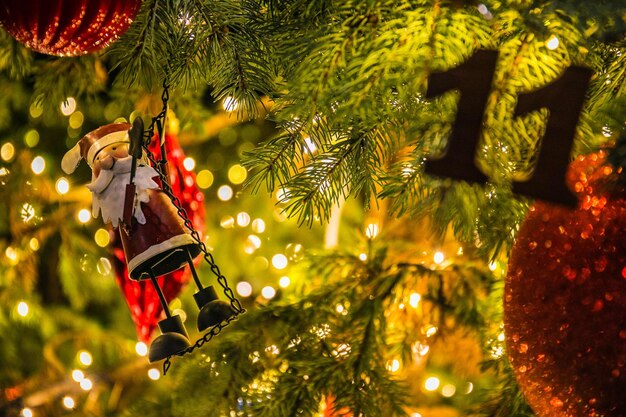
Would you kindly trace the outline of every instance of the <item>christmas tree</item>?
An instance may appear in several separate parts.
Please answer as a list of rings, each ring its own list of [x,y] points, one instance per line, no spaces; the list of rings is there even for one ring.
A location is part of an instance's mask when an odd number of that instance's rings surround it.
[[[622,231],[624,146],[626,114],[626,5],[623,0],[356,1],[301,0],[163,0],[82,2],[7,2],[0,11],[0,205],[0,413],[9,416],[342,416],[480,417],[549,416],[626,416],[626,406],[620,392],[626,373],[625,244]],[[63,156],[91,131],[114,122],[133,123],[139,116],[146,122],[145,149],[158,161],[165,140],[170,170],[161,177],[188,217],[209,255],[195,260],[199,278],[242,313],[197,332],[194,282],[188,268],[158,279],[171,312],[185,321],[191,343],[185,354],[150,363],[146,355],[164,313],[150,281],[130,280],[118,231],[91,217],[90,168],[84,163],[70,176],[61,170]]]

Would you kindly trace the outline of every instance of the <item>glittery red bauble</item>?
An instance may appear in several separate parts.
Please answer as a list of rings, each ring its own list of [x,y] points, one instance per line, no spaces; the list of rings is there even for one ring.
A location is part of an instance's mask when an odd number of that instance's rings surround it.
[[[151,335],[162,315],[163,310],[156,292],[150,280],[133,281],[129,277],[124,253],[118,231],[112,244],[114,255],[114,266],[117,282],[123,292],[130,310],[132,318],[135,324],[139,340],[148,343]],[[195,228],[201,235],[204,228],[205,213],[204,204],[204,196],[197,186],[194,173],[184,168],[183,161],[185,157],[176,137],[168,134],[166,138],[167,155],[169,171],[169,179],[174,193],[180,200]],[[158,281],[168,302],[175,298],[190,278],[190,272],[187,267],[159,277]],[[160,159],[160,150],[156,141],[152,141],[149,150],[154,154],[156,159]]]
[[[77,56],[103,49],[127,30],[139,9],[142,0],[3,0],[0,6],[0,23],[9,34],[29,48],[40,53],[61,56]]]
[[[576,210],[536,202],[520,230],[511,255],[505,289],[504,312],[508,354],[523,393],[537,415],[543,417],[626,417],[626,200],[623,189],[616,183],[617,176],[606,162],[606,151],[577,158],[571,165],[567,175],[567,183],[577,194],[580,201]]]

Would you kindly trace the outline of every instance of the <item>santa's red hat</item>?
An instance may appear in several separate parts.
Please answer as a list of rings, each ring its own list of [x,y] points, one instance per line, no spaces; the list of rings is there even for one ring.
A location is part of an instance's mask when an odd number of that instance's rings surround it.
[[[76,145],[65,154],[62,160],[61,165],[63,171],[68,174],[72,174],[82,159],[85,159],[89,166],[93,168],[93,163],[101,150],[110,145],[117,143],[130,143],[128,132],[132,126],[127,123],[113,123],[98,128],[86,135],[76,143]]]

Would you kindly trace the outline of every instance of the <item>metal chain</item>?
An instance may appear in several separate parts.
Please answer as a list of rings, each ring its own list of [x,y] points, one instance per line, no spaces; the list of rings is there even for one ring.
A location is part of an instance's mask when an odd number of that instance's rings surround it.
[[[168,109],[169,93],[169,86],[166,79],[163,83],[163,92],[161,98],[164,106],[157,116],[153,117],[149,126],[144,135],[143,148],[149,160],[159,175],[162,185],[162,190],[170,199],[176,209],[179,216],[204,255],[204,260],[209,264],[211,272],[217,277],[217,281],[222,288],[225,295],[229,300],[235,314],[224,321],[214,326],[191,346],[185,350],[177,354],[177,356],[182,356],[189,353],[207,343],[233,321],[241,314],[245,313],[245,310],[229,286],[226,278],[221,272],[212,255],[208,250],[200,235],[193,225],[179,198],[174,194],[165,169],[167,162],[167,156],[162,153],[161,159],[157,161],[147,147],[151,142],[154,135],[155,128],[156,126],[160,137],[165,124]],[[171,365],[171,357],[167,357],[163,365],[163,374],[165,375]]]

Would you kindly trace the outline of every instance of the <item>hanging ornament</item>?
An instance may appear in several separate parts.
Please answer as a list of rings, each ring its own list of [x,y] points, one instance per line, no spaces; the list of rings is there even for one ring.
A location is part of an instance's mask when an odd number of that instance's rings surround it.
[[[101,215],[104,222],[110,224],[119,231],[129,276],[133,280],[150,280],[166,316],[158,325],[162,334],[151,343],[148,355],[150,362],[165,360],[164,373],[169,368],[169,357],[187,353],[207,342],[242,311],[237,301],[194,227],[171,188],[168,173],[167,159],[155,160],[152,153],[144,154],[144,129],[142,119],[136,118],[132,127],[124,123],[115,123],[101,127],[89,133],[64,155],[61,166],[70,175],[83,158],[92,169],[92,182],[86,186],[92,193],[92,213],[94,217]],[[200,309],[197,323],[199,331],[211,330],[198,342],[192,346],[181,316],[171,313],[158,278],[178,270],[184,266],[188,266],[198,290],[193,297]],[[203,252],[212,271],[217,277],[231,303],[220,300],[213,286],[203,287],[193,264],[193,258]],[[148,131],[148,138],[152,138],[154,125],[158,128],[159,138],[164,137],[163,132],[167,103],[167,88],[164,92],[164,110],[156,117]],[[159,140],[161,155],[167,155],[165,140]]]
[[[126,31],[135,17],[141,5],[141,0],[31,0],[27,1],[15,0],[4,0],[0,9],[0,23],[9,34],[29,48],[39,53],[61,56],[77,56],[97,51],[106,47]]]
[[[113,263],[117,282],[123,293],[130,310],[132,318],[135,324],[139,340],[147,344],[163,312],[158,296],[153,286],[146,281],[136,281],[129,278],[128,269],[119,233],[115,230],[115,237],[112,242],[113,254]],[[173,193],[178,198],[193,224],[195,229],[200,231],[204,229],[205,211],[203,202],[204,196],[196,185],[194,172],[186,169],[183,163],[185,156],[176,136],[172,134],[166,134],[165,138],[169,171],[169,178]],[[178,295],[191,276],[189,269],[186,267],[157,278],[160,287],[168,303]],[[161,155],[157,140],[152,140],[148,150],[160,160]]]
[[[504,312],[508,354],[523,393],[537,415],[543,417],[575,417],[626,416],[626,310],[626,195],[617,180],[618,174],[606,161],[606,150],[575,159],[570,166],[567,176],[568,185],[579,197],[578,209],[568,209],[539,202],[533,206],[520,230],[511,255],[505,289]]]

